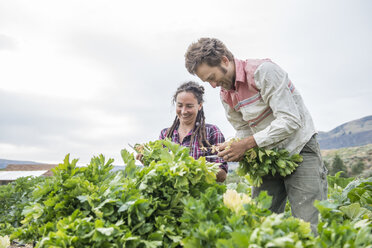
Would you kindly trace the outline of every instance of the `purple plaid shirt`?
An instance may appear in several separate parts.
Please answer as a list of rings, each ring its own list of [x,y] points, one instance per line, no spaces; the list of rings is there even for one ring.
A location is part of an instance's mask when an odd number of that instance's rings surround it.
[[[197,133],[195,136],[193,143],[190,147],[191,138],[193,130],[192,130],[186,135],[181,143],[179,139],[179,134],[177,128],[173,132],[172,140],[173,142],[181,145],[190,148],[190,157],[191,156],[196,159],[202,156],[215,155],[209,151],[203,151],[200,146]],[[206,137],[211,145],[216,145],[225,141],[225,139],[222,133],[217,126],[210,124],[205,124],[206,130]],[[220,158],[206,158],[207,161],[215,163],[221,163],[220,168],[221,168],[228,172],[228,166],[226,162]],[[165,139],[167,132],[168,128],[164,128],[160,134],[159,139]]]

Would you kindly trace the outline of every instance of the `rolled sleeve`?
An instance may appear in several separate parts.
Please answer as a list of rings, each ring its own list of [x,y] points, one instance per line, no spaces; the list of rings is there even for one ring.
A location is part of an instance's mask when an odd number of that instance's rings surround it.
[[[216,145],[225,142],[225,140],[224,136],[218,127],[213,125],[209,125],[208,128],[207,132],[209,135],[208,140],[211,145]],[[228,167],[227,162],[226,162],[221,158],[217,157],[219,158],[207,158],[206,157],[207,161],[215,163],[221,163],[219,167],[227,172],[228,172]]]

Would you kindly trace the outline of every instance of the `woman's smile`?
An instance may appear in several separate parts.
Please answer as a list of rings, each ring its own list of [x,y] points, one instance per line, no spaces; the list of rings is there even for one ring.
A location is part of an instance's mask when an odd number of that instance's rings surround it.
[[[176,113],[182,125],[194,125],[195,123],[198,112],[201,108],[202,104],[199,104],[193,93],[189,92],[182,92],[177,95],[176,102]]]

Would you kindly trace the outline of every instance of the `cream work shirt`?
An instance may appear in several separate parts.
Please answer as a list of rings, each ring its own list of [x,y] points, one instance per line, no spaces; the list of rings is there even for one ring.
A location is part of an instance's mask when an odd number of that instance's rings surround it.
[[[268,59],[262,60],[241,60],[235,59],[236,79],[234,90],[226,90],[221,88],[221,100],[225,110],[226,117],[236,131],[236,137],[241,138],[245,138],[249,136],[253,136],[258,146],[269,149],[273,148],[286,149],[292,154],[300,152],[305,145],[316,132],[311,116],[305,105],[301,96],[290,80],[287,73],[277,65]]]

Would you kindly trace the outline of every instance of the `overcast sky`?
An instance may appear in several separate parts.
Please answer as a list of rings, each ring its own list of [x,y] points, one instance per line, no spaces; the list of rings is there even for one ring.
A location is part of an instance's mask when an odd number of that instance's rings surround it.
[[[222,40],[237,58],[270,58],[288,72],[291,79],[303,97],[318,130],[328,131],[346,122],[372,114],[372,83],[370,77],[372,70],[372,1],[350,0],[264,1],[233,0],[227,1],[214,0],[98,1],[89,0],[39,1],[0,0],[0,158],[55,163],[61,162],[67,153],[85,165],[93,155],[103,154],[108,158],[115,158],[115,164],[122,164],[120,150],[134,144],[157,139],[161,129],[170,126],[175,116],[175,110],[171,103],[172,95],[180,83],[189,80],[201,81],[187,72],[184,66],[184,54],[189,44],[201,37],[214,37]],[[227,138],[233,136],[235,132],[225,118],[224,111],[219,100],[219,91],[206,84],[205,109],[207,122],[217,124]]]

